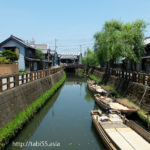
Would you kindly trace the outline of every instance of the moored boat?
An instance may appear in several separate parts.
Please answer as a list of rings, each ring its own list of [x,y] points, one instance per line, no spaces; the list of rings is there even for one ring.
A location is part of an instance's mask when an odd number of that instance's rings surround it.
[[[106,90],[105,90],[93,80],[88,80],[87,83],[88,89],[93,93],[100,93],[104,95],[106,95],[107,91],[106,93]]]
[[[94,110],[95,111],[91,111],[92,120],[95,127],[99,135],[103,141],[108,150],[114,150],[149,150],[150,148],[150,133],[145,130],[138,125],[132,121],[126,119],[125,117],[115,113],[116,114],[111,114],[105,115],[107,114],[101,114],[98,112]]]
[[[137,112],[137,109],[131,106],[121,103],[121,101],[119,100],[104,96],[102,96],[99,94],[94,94],[94,97],[96,102],[103,110],[107,110],[118,111],[122,113],[130,115],[131,114]]]

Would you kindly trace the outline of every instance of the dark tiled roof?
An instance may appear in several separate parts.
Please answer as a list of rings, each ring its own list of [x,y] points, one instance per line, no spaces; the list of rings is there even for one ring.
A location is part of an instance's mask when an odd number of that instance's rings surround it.
[[[34,49],[36,48],[31,47],[31,46],[21,39],[12,35],[9,37],[9,38],[0,43],[0,47],[1,46],[6,43],[10,40],[13,40],[25,47],[27,48]]]

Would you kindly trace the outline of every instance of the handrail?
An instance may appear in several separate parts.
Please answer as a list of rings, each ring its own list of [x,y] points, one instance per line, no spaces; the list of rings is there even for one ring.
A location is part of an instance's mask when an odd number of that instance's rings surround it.
[[[12,88],[14,88],[23,84],[25,84],[33,81],[39,79],[46,77],[50,75],[54,74],[62,69],[61,67],[56,67],[58,68],[51,68],[43,70],[34,71],[29,73],[21,73],[23,74],[16,73],[18,74],[4,75],[0,76],[0,92],[2,92],[8,90]]]
[[[115,77],[121,78],[132,81],[132,82],[136,82],[141,83],[141,84],[150,86],[150,75],[142,72],[137,72],[133,71],[133,72],[122,71],[118,69],[109,68],[95,67],[91,67],[91,68],[101,72],[105,72],[105,74],[110,75],[117,76]]]

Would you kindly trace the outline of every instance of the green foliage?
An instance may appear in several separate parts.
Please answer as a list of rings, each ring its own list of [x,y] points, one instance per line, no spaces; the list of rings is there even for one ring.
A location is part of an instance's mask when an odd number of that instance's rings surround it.
[[[0,57],[0,63],[3,62],[1,63],[5,62],[9,62],[8,58],[7,60],[6,57]]]
[[[42,50],[41,49],[37,49],[39,50],[36,50],[36,54],[37,58],[40,58],[38,59],[42,60],[44,59],[44,55]]]
[[[150,120],[148,120],[146,115],[145,115],[140,111],[138,111],[137,114],[141,120],[148,123],[149,122],[150,124]]]
[[[85,57],[82,58],[82,63],[86,65],[87,66],[97,66],[98,64],[96,57],[94,52],[89,49],[87,49],[87,51],[85,53]]]
[[[122,38],[121,36],[122,42],[122,56],[126,58],[128,60],[129,60],[139,63],[141,61],[141,57],[145,54],[144,43],[144,31],[146,27],[146,25],[144,21],[142,20],[138,20],[136,21],[131,24],[130,23],[124,24],[124,26],[122,28]]]
[[[118,21],[113,20],[110,22],[106,22],[101,32],[99,32],[94,35],[95,41],[94,48],[96,53],[98,57],[99,63],[102,64],[105,62],[108,62],[112,60],[114,61],[119,59],[121,54],[121,43],[120,45],[121,32],[122,24]]]
[[[9,140],[15,136],[18,131],[22,129],[24,124],[28,122],[26,121],[30,121],[28,120],[33,117],[36,112],[43,106],[48,98],[52,96],[57,89],[62,85],[66,78],[66,75],[65,72],[61,80],[59,81],[54,85],[45,93],[39,98],[28,107],[27,106],[26,110],[17,114],[14,119],[3,128],[0,129],[0,149],[4,148],[5,145],[9,143]]]
[[[16,61],[20,58],[19,57],[16,53],[11,50],[5,50],[3,51],[2,52],[2,57],[4,57],[8,60],[12,61]]]
[[[125,60],[130,60],[136,62],[140,62],[141,58],[144,54],[145,53],[144,46],[144,30],[146,27],[146,25],[144,21],[142,20],[138,20],[132,23],[128,23],[124,24],[119,21],[113,20],[109,22],[106,22],[101,32],[96,33],[94,36],[95,40],[94,49],[95,52],[100,64],[109,63],[113,63],[118,61],[121,57],[125,57],[127,59]]]
[[[116,98],[120,98],[121,96],[116,90],[116,89],[108,85],[103,85],[104,87],[114,93]]]
[[[102,80],[98,78],[91,74],[88,74],[89,78],[99,83],[103,82],[102,81]]]
[[[29,71],[25,69],[26,70],[19,70],[19,74],[22,74],[30,72]]]

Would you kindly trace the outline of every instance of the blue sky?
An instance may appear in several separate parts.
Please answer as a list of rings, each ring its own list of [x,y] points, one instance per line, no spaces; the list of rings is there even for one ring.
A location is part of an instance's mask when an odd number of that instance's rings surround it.
[[[119,20],[123,22],[132,22],[138,19],[143,19],[146,23],[150,23],[150,1],[146,0],[1,0],[0,3],[0,41],[2,41],[12,34],[18,37],[29,41],[33,39],[38,43],[49,43],[52,49],[54,49],[54,40],[57,39],[57,50],[59,53],[68,52],[79,52],[80,48],[80,45],[82,45],[82,52],[88,47],[92,47],[94,42],[93,35],[98,31],[100,31],[105,22],[110,20],[115,19]],[[150,36],[150,27],[148,26],[145,32],[145,36]]]

